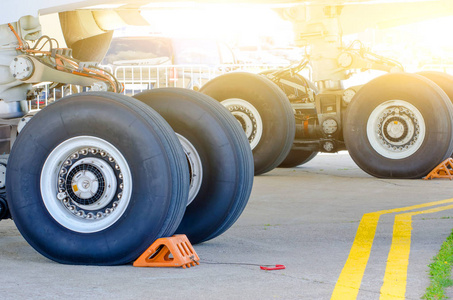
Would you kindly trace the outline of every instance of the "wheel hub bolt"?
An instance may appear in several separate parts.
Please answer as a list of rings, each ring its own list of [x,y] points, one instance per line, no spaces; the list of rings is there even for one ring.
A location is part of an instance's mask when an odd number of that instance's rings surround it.
[[[88,189],[90,186],[90,182],[88,180],[84,180],[86,181],[83,181],[82,186],[84,189]]]

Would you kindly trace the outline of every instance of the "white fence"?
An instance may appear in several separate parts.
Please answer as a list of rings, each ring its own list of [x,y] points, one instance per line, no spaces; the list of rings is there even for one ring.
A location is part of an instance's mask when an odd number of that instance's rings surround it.
[[[38,92],[34,96],[32,100],[28,101],[28,109],[30,112],[39,110],[43,108],[52,102],[66,96],[84,91],[82,87],[74,85],[65,85],[58,87],[53,88],[50,83],[40,83],[35,85],[36,88],[38,88]]]
[[[188,88],[198,90],[204,84],[215,77],[230,72],[237,72],[242,71],[255,73],[259,73],[268,70],[284,67],[283,65],[236,64],[232,65],[227,65],[208,66],[202,65],[164,65],[152,66],[140,65],[118,66],[114,68],[110,66],[101,66],[105,69],[110,72],[123,84],[124,88],[123,94],[128,95],[133,95],[149,89],[165,87],[175,87]],[[68,95],[88,90],[89,89],[73,85],[64,85],[53,89],[50,84],[43,83],[36,85],[40,89],[33,99],[28,103],[30,111],[38,110],[44,107],[49,103]]]
[[[124,85],[124,89],[123,93],[129,95],[133,95],[148,89],[167,87],[177,87],[193,89],[197,90],[202,87],[205,83],[217,76],[230,72],[235,72],[242,71],[255,73],[259,73],[264,71],[284,67],[281,65],[260,65],[240,64],[230,65],[204,66],[206,65],[171,65],[149,66],[133,65],[135,66],[119,66],[115,68],[114,73],[115,77]]]
[[[423,71],[436,71],[445,73],[449,74],[453,74],[453,64],[426,64],[420,69]]]

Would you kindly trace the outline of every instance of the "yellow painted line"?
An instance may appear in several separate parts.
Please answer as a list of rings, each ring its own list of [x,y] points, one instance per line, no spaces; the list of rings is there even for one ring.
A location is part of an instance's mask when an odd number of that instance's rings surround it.
[[[368,213],[363,216],[358,228],[356,235],[347,260],[338,279],[331,297],[331,300],[351,300],[356,299],[370,254],[376,230],[380,216],[384,214],[402,212],[450,203],[453,203],[453,199],[447,199],[445,200],[437,201],[416,205],[399,208]]]
[[[446,210],[453,209],[453,205],[448,205],[427,210],[400,214],[395,216],[392,242],[387,261],[386,269],[384,277],[384,281],[380,291],[380,300],[401,299],[405,299],[407,275],[407,269],[409,262],[411,240],[412,222],[412,216],[422,214],[434,213]]]
[[[377,213],[368,213],[363,216],[358,229],[348,258],[336,284],[331,299],[334,300],[339,300],[356,299],[361,283],[362,279],[370,254],[379,218],[381,214]]]

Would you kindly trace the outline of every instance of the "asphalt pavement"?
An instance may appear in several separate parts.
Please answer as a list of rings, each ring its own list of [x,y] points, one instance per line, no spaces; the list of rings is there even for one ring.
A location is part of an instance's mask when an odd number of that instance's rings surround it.
[[[131,265],[109,267],[61,265],[44,258],[26,243],[10,220],[0,222],[0,299],[243,299],[400,299],[401,292],[406,299],[420,299],[429,283],[427,271],[429,263],[453,228],[453,201],[439,201],[453,198],[453,180],[390,180],[371,177],[357,167],[346,152],[332,155],[320,155],[305,165],[290,169],[277,169],[256,178],[249,204],[236,224],[219,238],[194,246],[202,263],[189,269],[175,268],[136,268]],[[264,271],[258,266],[282,264],[286,266],[285,270]]]

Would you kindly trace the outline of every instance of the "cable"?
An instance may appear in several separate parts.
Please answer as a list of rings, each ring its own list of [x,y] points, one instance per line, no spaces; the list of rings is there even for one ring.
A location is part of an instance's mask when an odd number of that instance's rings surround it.
[[[42,46],[37,50],[42,50],[47,43],[51,44],[50,45],[50,49],[54,48],[53,47],[52,43],[52,39],[49,36],[46,35],[42,36],[36,41],[34,46],[30,49],[35,51],[41,41],[44,39],[46,39],[46,40]]]
[[[206,264],[217,265],[244,265],[253,266],[257,266],[262,267],[260,266],[267,267],[271,267],[276,265],[271,265],[255,264],[251,263],[233,262],[220,262],[204,261],[200,260],[200,263]]]
[[[8,23],[8,26],[13,33],[16,37],[16,38],[18,41],[19,45],[18,49],[24,49],[24,44],[22,40],[19,36],[18,34],[14,28],[11,24],[12,23]]]
[[[13,32],[20,46],[15,49],[22,51],[24,53],[35,56],[38,59],[35,54],[40,54],[43,56],[50,56],[55,55],[54,57],[69,65],[60,64],[56,61],[51,67],[59,67],[66,71],[76,75],[88,77],[108,83],[114,92],[121,92],[123,88],[120,82],[109,72],[97,67],[89,68],[80,66],[80,61],[74,58],[60,54],[55,54],[53,51],[59,48],[53,48],[53,40],[55,41],[58,47],[58,41],[45,35],[40,37],[36,42],[33,48],[28,49],[28,44],[24,43],[12,25],[8,23],[9,28]],[[48,42],[49,44],[50,51],[45,51],[41,50],[47,45]],[[37,49],[43,39],[47,40]],[[41,59],[39,60],[46,65],[50,65]]]

